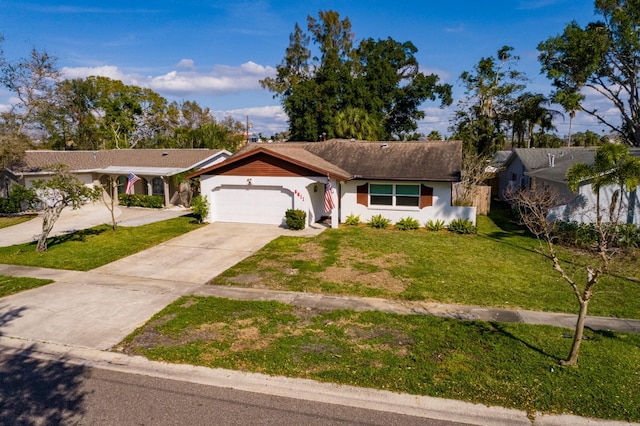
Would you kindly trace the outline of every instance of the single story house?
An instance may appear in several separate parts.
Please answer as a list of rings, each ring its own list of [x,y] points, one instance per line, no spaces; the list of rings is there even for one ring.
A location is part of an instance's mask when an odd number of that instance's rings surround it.
[[[573,147],[567,148],[546,149],[542,148],[518,149],[514,150],[501,173],[500,184],[503,192],[509,185],[515,185],[520,188],[528,188],[543,184],[556,190],[559,195],[560,203],[550,214],[550,218],[565,221],[573,221],[581,223],[593,223],[596,219],[596,196],[592,189],[590,181],[586,181],[581,184],[577,194],[569,190],[566,179],[566,175],[571,166],[577,163],[594,164],[597,147]],[[638,200],[638,189],[631,191],[623,190],[621,194],[622,206],[619,221],[623,223],[634,223],[640,226],[640,200]],[[618,188],[608,185],[600,190],[602,214],[608,219],[609,206]],[[631,155],[640,157],[640,149],[630,148]]]
[[[593,163],[596,147],[583,148],[575,147],[566,148],[516,148],[511,151],[506,160],[501,166],[498,177],[499,198],[504,199],[503,195],[506,188],[515,187],[523,189],[531,187],[529,173],[533,172],[537,170],[551,168],[555,167],[554,171],[564,170],[564,174],[572,164],[579,163]],[[565,190],[569,191],[564,184]]]
[[[231,153],[226,150],[196,149],[126,149],[121,150],[71,151],[37,150],[26,151],[22,162],[10,168],[0,171],[0,196],[7,196],[11,185],[15,183],[28,187],[32,186],[33,181],[46,178],[52,174],[47,168],[59,164],[66,164],[77,178],[91,187],[99,183],[106,187],[108,178],[116,178],[119,184],[118,188],[119,194],[124,192],[129,174],[133,173],[141,179],[134,184],[132,193],[163,196],[165,206],[170,205],[172,197],[178,190],[178,185],[172,177],[181,173],[200,169],[220,162],[230,157]]]
[[[475,223],[476,211],[474,207],[452,206],[452,184],[460,181],[462,145],[459,141],[437,142],[365,142],[334,139],[320,142],[250,143],[229,159],[194,172],[188,177],[200,177],[201,192],[210,204],[209,222],[225,221],[229,222],[258,223],[283,225],[286,209],[300,209],[307,213],[308,225],[330,217],[334,229],[350,215],[359,216],[364,223],[379,214],[393,222],[411,216],[423,225],[429,220],[441,220],[447,223],[454,219],[467,219]],[[327,189],[332,202],[327,202]]]

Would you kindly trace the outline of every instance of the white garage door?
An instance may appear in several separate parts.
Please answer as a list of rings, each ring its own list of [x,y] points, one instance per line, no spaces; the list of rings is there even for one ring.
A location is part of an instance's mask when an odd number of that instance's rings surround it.
[[[213,221],[229,222],[275,224],[280,225],[284,223],[285,210],[293,208],[293,196],[279,187],[255,186],[228,187],[224,186],[213,193],[212,201]]]

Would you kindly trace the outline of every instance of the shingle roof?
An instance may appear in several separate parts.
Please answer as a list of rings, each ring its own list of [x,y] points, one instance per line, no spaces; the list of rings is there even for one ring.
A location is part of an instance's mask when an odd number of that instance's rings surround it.
[[[425,180],[438,181],[459,181],[462,151],[462,143],[458,141],[436,142],[358,142],[334,139],[322,142],[296,142],[261,144],[249,144],[223,164],[233,161],[236,156],[243,158],[255,151],[271,152],[294,162],[309,165],[320,170],[325,170],[339,177],[343,175],[351,179]],[[202,174],[222,166],[223,163],[202,170],[197,174]]]
[[[529,165],[530,164],[538,166],[529,169],[528,176],[555,182],[562,183],[566,181],[566,174],[570,167],[577,163],[584,163],[589,165],[593,165],[595,158],[596,147],[581,148],[548,149],[545,151],[554,155],[554,166],[550,168],[548,156],[545,152],[544,158],[537,152],[533,156],[530,150],[518,150],[524,163],[525,157]],[[640,149],[632,147],[629,151],[631,155],[640,157]],[[539,148],[534,151],[544,151]]]
[[[35,173],[40,172],[53,165],[60,164],[65,164],[73,171],[105,169],[111,166],[175,169],[187,170],[218,154],[224,150],[196,149],[129,149],[125,150],[72,151],[33,150],[26,151],[22,163],[12,168],[13,173]]]
[[[516,156],[520,158],[527,171],[531,171],[543,168],[549,167],[549,154],[554,156],[556,165],[563,164],[567,161],[574,163],[579,162],[583,162],[589,164],[593,163],[596,147],[567,147],[563,148],[518,148],[514,149],[513,153],[507,162],[507,165]]]

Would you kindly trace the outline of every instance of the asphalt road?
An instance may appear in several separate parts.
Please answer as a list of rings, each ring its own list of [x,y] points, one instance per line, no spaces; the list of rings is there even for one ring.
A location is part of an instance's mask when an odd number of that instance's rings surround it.
[[[25,425],[55,424],[94,425],[303,425],[359,425],[410,426],[414,425],[453,426],[462,424],[438,420],[288,398],[125,373],[57,361],[46,361],[25,356],[26,352],[18,355],[0,354],[0,424]]]

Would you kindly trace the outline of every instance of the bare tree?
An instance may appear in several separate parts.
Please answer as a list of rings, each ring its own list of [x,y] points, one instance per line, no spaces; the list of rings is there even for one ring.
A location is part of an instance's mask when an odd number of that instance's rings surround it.
[[[568,263],[561,262],[556,248],[557,222],[549,219],[549,213],[551,209],[560,205],[567,204],[567,200],[561,198],[557,191],[545,185],[537,185],[530,189],[508,189],[505,193],[505,197],[515,208],[521,221],[541,242],[544,251],[552,262],[553,268],[570,287],[579,304],[579,311],[571,351],[563,365],[577,365],[589,303],[593,295],[593,288],[607,272],[612,259],[621,253],[617,244],[617,231],[622,224],[620,220],[623,207],[621,194],[625,191],[634,191],[640,182],[640,159],[630,156],[626,146],[618,144],[605,144],[597,150],[594,166],[581,163],[573,164],[567,174],[568,187],[573,191],[577,191],[580,185],[588,182],[596,197],[596,219],[593,225],[597,236],[596,243],[587,250],[580,263],[584,269],[584,274],[575,274],[578,262]],[[600,198],[600,191],[605,186],[612,186],[618,188],[608,203]]]
[[[111,217],[112,229],[114,232],[117,231],[117,224],[115,216],[116,200],[118,196],[118,187],[119,185],[117,177],[109,176],[106,179],[106,186],[102,187],[101,195],[103,204],[106,206],[110,213]]]
[[[553,269],[559,273],[563,279],[570,287],[579,304],[579,310],[572,347],[569,355],[566,360],[562,361],[562,365],[577,365],[578,356],[584,333],[584,327],[589,303],[592,297],[592,290],[604,272],[608,263],[608,258],[602,259],[595,266],[592,262],[586,266],[587,272],[585,283],[579,283],[575,278],[574,271],[566,270],[569,266],[560,260],[556,245],[556,233],[558,222],[547,219],[552,208],[562,204],[559,194],[549,186],[538,186],[531,189],[519,189],[513,188],[505,190],[505,197],[513,206],[517,212],[520,222],[528,228],[540,241],[542,251],[552,262]]]
[[[472,205],[475,198],[478,192],[478,187],[487,181],[492,175],[488,168],[490,164],[490,157],[485,155],[475,153],[469,150],[463,150],[461,174],[461,181],[455,187],[455,192],[454,196],[456,205]]]

